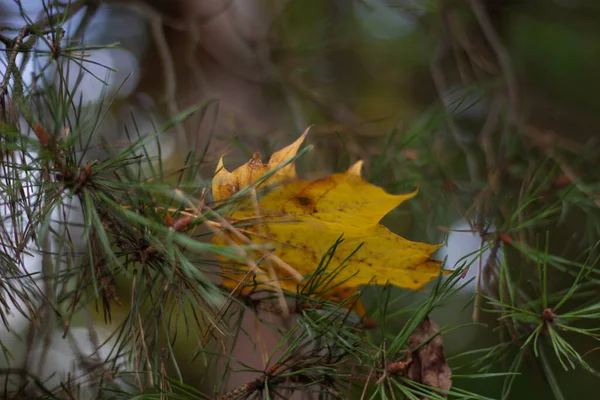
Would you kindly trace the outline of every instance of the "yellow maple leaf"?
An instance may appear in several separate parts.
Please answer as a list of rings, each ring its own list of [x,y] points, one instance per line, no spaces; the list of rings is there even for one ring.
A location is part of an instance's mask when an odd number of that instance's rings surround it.
[[[393,195],[361,178],[362,161],[358,161],[344,173],[337,173],[315,181],[306,181],[297,178],[293,162],[286,165],[256,186],[268,188],[265,193],[241,204],[225,217],[238,231],[238,239],[228,232],[229,238],[239,242],[239,233],[243,234],[251,243],[264,245],[268,254],[274,254],[304,277],[314,273],[322,258],[339,238],[344,240],[337,246],[329,265],[334,268],[346,260],[346,267],[337,272],[330,284],[338,286],[329,295],[343,299],[355,291],[358,286],[373,283],[387,283],[416,290],[440,274],[440,262],[429,257],[441,246],[409,241],[393,233],[378,223],[386,214],[416,193]],[[241,189],[253,184],[267,173],[274,170],[296,155],[307,134],[308,128],[298,140],[273,154],[268,163],[264,164],[257,152],[248,162],[232,172],[227,171],[220,159],[212,185],[213,198],[218,202],[226,200]],[[252,284],[271,289],[278,286],[294,293],[305,281],[299,282],[289,270],[281,268],[281,263],[273,263],[263,254],[263,262],[251,280]],[[236,287],[242,278],[239,274],[226,272],[224,282],[227,287]],[[223,235],[215,235],[212,243],[221,244],[226,243]],[[365,314],[360,304],[356,312]]]

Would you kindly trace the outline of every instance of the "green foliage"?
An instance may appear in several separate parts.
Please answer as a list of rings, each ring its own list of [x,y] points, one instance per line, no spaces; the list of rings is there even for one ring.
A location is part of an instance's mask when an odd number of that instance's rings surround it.
[[[118,101],[106,95],[98,104],[85,104],[75,95],[82,77],[73,77],[60,61],[69,59],[91,75],[84,54],[97,48],[63,37],[63,27],[83,5],[78,2],[65,7],[54,4],[38,22],[24,14],[25,27],[1,32],[7,63],[0,82],[0,161],[3,222],[0,227],[0,349],[2,395],[11,398],[234,399],[285,398],[300,393],[324,398],[417,399],[516,399],[536,396],[571,399],[598,382],[600,220],[597,140],[579,141],[529,125],[513,92],[517,90],[510,65],[503,64],[504,51],[486,29],[492,25],[480,8],[427,1],[419,20],[441,31],[439,49],[419,30],[412,34],[422,40],[390,39],[370,46],[348,16],[330,22],[326,3],[292,1],[274,25],[285,88],[294,93],[311,121],[328,121],[337,117],[348,130],[316,139],[332,144],[326,154],[306,148],[295,157],[328,168],[344,169],[354,158],[367,158],[368,180],[398,193],[419,185],[419,197],[387,219],[390,227],[415,240],[438,242],[453,221],[466,217],[482,246],[446,268],[455,270],[417,294],[386,286],[366,289],[360,295],[374,321],[362,320],[343,307],[359,300],[355,295],[337,304],[315,299],[347,263],[330,266],[339,238],[304,287],[292,296],[256,291],[250,295],[226,291],[218,282],[225,265],[215,261],[220,254],[243,264],[246,246],[209,244],[221,216],[251,189],[242,190],[226,204],[213,204],[207,196],[210,179],[197,179],[202,165],[214,165],[207,149],[175,155],[183,161],[175,169],[162,157],[162,139],[193,116],[201,115],[215,102],[207,100],[176,114],[149,133],[141,130],[137,115],[131,115],[126,144],[103,143],[106,126]],[[448,306],[472,313],[466,320],[457,312],[444,322],[438,334],[443,336],[454,385],[448,390],[427,386],[390,366],[410,361],[410,338],[423,320]],[[517,70],[526,71],[534,60],[554,55],[556,30],[540,21],[533,27],[522,15],[507,34],[514,39]],[[348,64],[349,75],[328,86],[315,57],[349,45],[361,50],[360,57],[382,57],[361,68]],[[373,87],[385,87],[387,111],[409,123],[384,130],[381,115],[368,114],[375,105],[332,101],[364,87],[364,77],[375,72]],[[51,367],[57,331],[78,360],[78,375],[42,380],[33,359]],[[570,47],[580,33],[571,31],[559,48],[561,63],[552,63],[535,81],[556,80],[564,70],[578,71],[577,60],[586,58],[587,41]],[[426,66],[433,77],[423,90],[436,98],[407,110],[388,86],[409,88],[410,72]],[[575,87],[570,80],[550,88],[554,94],[574,97],[593,110],[593,95]],[[32,58],[43,63],[42,71],[56,66],[55,75],[38,74],[28,87],[18,66]],[[261,368],[235,358],[233,350],[242,341],[263,363]],[[91,354],[77,348],[75,329],[83,328],[94,345]],[[488,44],[481,50],[469,31],[477,32]],[[478,332],[468,344],[453,333]],[[313,79],[322,91],[317,96],[303,79]],[[545,43],[534,53],[525,37]],[[267,353],[262,335],[277,337]],[[391,49],[404,42],[403,54],[387,56]],[[464,275],[475,270],[475,293]],[[415,51],[402,72],[396,63]],[[356,55],[346,53],[343,60],[357,60]],[[15,314],[25,325],[14,326]],[[450,85],[456,75],[465,80]]]

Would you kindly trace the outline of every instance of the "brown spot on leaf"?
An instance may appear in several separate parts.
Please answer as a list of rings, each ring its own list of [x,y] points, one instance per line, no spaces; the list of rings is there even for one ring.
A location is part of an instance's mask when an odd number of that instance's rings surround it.
[[[301,205],[304,207],[306,207],[310,205],[311,203],[310,199],[309,199],[306,197],[298,197],[296,198],[300,205]]]
[[[408,340],[408,347],[411,352],[407,372],[407,377],[411,380],[444,390],[448,390],[452,387],[451,375],[451,371],[446,362],[443,346],[443,342],[442,338],[439,334],[439,327],[427,317],[426,317],[410,336]]]
[[[308,197],[303,196],[299,196],[294,198],[294,201],[308,213],[312,213],[316,211],[315,205],[312,200]]]
[[[256,152],[255,152],[249,162],[249,166],[252,167],[263,167],[264,165],[260,153]]]

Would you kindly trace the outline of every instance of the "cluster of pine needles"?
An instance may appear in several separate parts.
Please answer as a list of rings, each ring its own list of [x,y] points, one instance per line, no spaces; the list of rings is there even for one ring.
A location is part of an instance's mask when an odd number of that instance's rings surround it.
[[[147,147],[176,125],[213,104],[209,101],[185,111],[151,133],[130,132],[129,143],[117,149],[105,145],[100,160],[87,157],[93,143],[101,143],[102,123],[111,108],[110,98],[90,107],[81,103],[66,84],[24,87],[17,56],[43,58],[50,64],[57,60],[70,60],[85,67],[85,47],[62,47],[62,26],[77,9],[67,9],[1,37],[8,62],[0,83],[1,204],[7,211],[0,232],[0,321],[10,330],[10,315],[26,315],[30,326],[21,334],[29,353],[36,343],[46,341],[58,327],[67,341],[73,326],[83,326],[97,339],[99,327],[112,323],[108,355],[83,357],[79,361],[86,373],[51,387],[38,378],[29,362],[0,370],[6,384],[2,390],[4,398],[34,397],[52,399],[85,398],[89,385],[104,398],[134,398],[143,392],[150,398],[227,399],[285,398],[299,392],[322,398],[421,399],[463,399],[510,398],[521,374],[535,369],[543,377],[544,385],[557,400],[566,398],[561,384],[565,371],[578,370],[598,379],[598,359],[592,359],[600,338],[599,256],[600,220],[597,165],[598,145],[561,146],[561,138],[541,140],[549,134],[507,119],[500,140],[484,138],[478,143],[465,144],[452,135],[453,115],[435,105],[408,129],[391,131],[376,144],[380,150],[367,161],[370,181],[398,194],[419,185],[420,195],[409,205],[414,224],[411,239],[438,242],[444,239],[451,221],[465,217],[481,242],[480,250],[447,267],[455,272],[429,285],[420,297],[384,285],[369,289],[362,297],[371,320],[361,320],[346,307],[359,299],[355,296],[336,304],[315,297],[346,264],[330,265],[340,237],[301,290],[284,298],[274,292],[227,290],[218,283],[225,266],[219,256],[247,264],[246,252],[252,245],[215,246],[209,237],[223,227],[221,212],[236,203],[212,204],[207,195],[211,179],[198,183],[197,172],[208,154],[186,153],[184,167],[174,176]],[[497,337],[492,345],[445,356],[453,377],[452,389],[440,389],[413,380],[407,370],[410,353],[453,330],[468,326],[443,326],[414,349],[408,342],[432,311],[468,291],[465,273],[476,269],[476,291],[465,299],[464,308],[473,308],[472,325]],[[239,365],[228,353],[244,335],[256,344],[261,334],[243,327],[244,314],[253,313],[261,325],[282,335],[273,353],[265,355],[265,369]],[[496,394],[478,394],[471,381],[490,380],[500,389]],[[41,254],[41,271],[29,274],[28,253]],[[228,381],[240,371],[254,377],[233,389]],[[204,370],[201,381],[189,382],[190,368]],[[5,337],[0,337],[3,357],[11,358]],[[46,42],[48,50],[32,52],[35,42]],[[57,62],[57,73],[67,81],[67,74]],[[337,159],[352,159],[355,155],[344,152]],[[440,136],[437,127],[448,127],[448,134]],[[338,137],[331,140],[352,141],[353,137]]]

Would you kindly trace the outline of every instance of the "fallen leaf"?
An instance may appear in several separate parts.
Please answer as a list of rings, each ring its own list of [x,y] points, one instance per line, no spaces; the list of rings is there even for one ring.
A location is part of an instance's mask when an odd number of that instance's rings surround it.
[[[261,270],[256,272],[251,282],[270,289],[279,287],[292,292],[297,292],[298,280],[267,256],[272,253],[305,277],[314,273],[321,259],[339,238],[343,236],[343,242],[339,244],[329,265],[334,269],[348,258],[346,265],[332,280],[331,285],[340,285],[330,292],[330,296],[346,299],[361,285],[387,282],[404,288],[418,289],[440,274],[440,262],[429,257],[441,246],[409,241],[393,233],[378,223],[386,214],[406,200],[415,196],[416,192],[394,196],[361,178],[362,161],[358,161],[344,173],[337,173],[315,181],[297,179],[294,163],[287,164],[264,181],[256,185],[256,189],[269,189],[255,197],[239,203],[225,218],[253,243],[264,245],[267,252],[257,254],[256,259],[262,259]],[[212,190],[215,201],[220,202],[228,199],[240,190],[255,183],[267,173],[279,167],[297,153],[308,132],[308,129],[297,141],[273,154],[265,165],[257,152],[248,162],[232,172],[227,171],[220,160],[213,181]],[[243,276],[232,272],[225,272],[224,285],[235,288]],[[214,235],[213,244],[225,244],[230,240],[241,241],[228,231],[229,240],[220,235]],[[359,303],[357,313],[365,315]]]
[[[415,330],[408,339],[408,347],[411,352],[408,365],[406,370],[408,378],[416,382],[422,383],[438,389],[448,390],[452,387],[451,371],[446,362],[444,351],[442,338],[439,334],[439,326],[427,317],[426,317]]]

